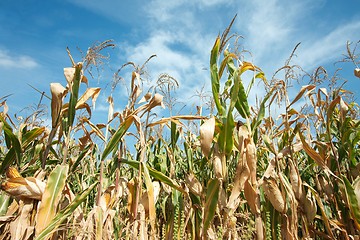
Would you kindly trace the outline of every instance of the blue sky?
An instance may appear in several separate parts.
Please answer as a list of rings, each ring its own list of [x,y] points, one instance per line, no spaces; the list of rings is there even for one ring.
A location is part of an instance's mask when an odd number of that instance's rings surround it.
[[[341,75],[349,80],[346,87],[354,91],[357,97],[360,93],[359,81],[353,75],[354,66],[350,64],[334,66],[334,62],[342,59],[347,41],[357,42],[360,38],[360,13],[357,0],[335,1],[317,0],[289,1],[283,0],[253,1],[237,0],[176,0],[172,1],[158,0],[101,0],[44,1],[28,0],[17,1],[11,0],[1,0],[0,6],[0,97],[11,94],[7,101],[11,113],[21,114],[23,108],[39,103],[40,95],[27,84],[29,84],[50,95],[50,82],[61,82],[64,86],[63,68],[71,65],[65,48],[69,47],[76,61],[81,60],[77,47],[84,51],[95,42],[113,39],[118,46],[109,52],[111,60],[100,73],[100,78],[90,80],[90,87],[102,87],[103,91],[98,100],[97,107],[97,114],[105,113],[107,107],[106,100],[113,73],[125,63],[131,61],[140,65],[153,54],[158,55],[148,64],[149,80],[154,82],[160,73],[168,73],[179,81],[180,86],[177,92],[179,101],[189,105],[197,103],[193,95],[203,87],[208,91],[210,85],[209,74],[207,70],[210,50],[217,35],[223,31],[234,15],[239,14],[231,31],[244,37],[240,45],[251,52],[250,60],[263,69],[269,79],[275,70],[282,66],[296,44],[302,42],[293,61],[311,73],[317,66],[324,65],[331,75],[337,67],[343,67]],[[115,109],[122,109],[126,98],[124,88],[118,87],[116,92]],[[254,91],[263,97],[264,90],[260,88]],[[50,101],[44,98],[43,103],[49,105]]]

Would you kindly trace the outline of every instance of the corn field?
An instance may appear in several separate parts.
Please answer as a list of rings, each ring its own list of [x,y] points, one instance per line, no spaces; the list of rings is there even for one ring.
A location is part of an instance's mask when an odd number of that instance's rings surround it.
[[[123,111],[115,112],[113,96],[108,97],[108,120],[104,123],[91,122],[92,108],[100,93],[100,88],[90,87],[91,81],[86,77],[87,71],[102,56],[100,52],[105,48],[114,46],[109,40],[90,50],[80,62],[76,63],[68,49],[71,67],[64,68],[65,82],[51,84],[51,123],[48,128],[31,117],[18,121],[9,115],[6,100],[0,102],[0,173],[2,177],[0,196],[0,239],[215,239],[360,239],[360,156],[359,147],[360,135],[359,106],[335,76],[328,76],[324,68],[319,67],[311,74],[297,75],[301,68],[291,64],[292,53],[285,65],[270,78],[259,67],[248,61],[239,53],[231,48],[230,26],[215,41],[209,56],[209,81],[212,95],[208,103],[210,111],[204,111],[203,106],[198,106],[197,113],[190,115],[171,115],[161,118],[154,117],[154,110],[160,108],[171,109],[164,93],[158,86],[147,92],[143,91],[142,78],[146,63],[140,67],[132,63],[125,65],[133,68],[128,87],[129,95]],[[360,76],[354,47],[348,42],[346,60],[355,64],[355,82]],[[252,105],[249,96],[259,83],[267,92]],[[293,96],[288,94],[293,82],[300,79],[308,84],[302,86],[299,92]],[[171,79],[163,85],[170,93],[177,80]],[[273,109],[279,109],[281,113],[275,116]]]

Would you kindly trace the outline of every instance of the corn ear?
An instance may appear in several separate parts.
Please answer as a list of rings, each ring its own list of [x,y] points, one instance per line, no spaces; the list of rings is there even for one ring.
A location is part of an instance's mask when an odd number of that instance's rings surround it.
[[[271,178],[264,178],[263,187],[265,194],[267,198],[278,212],[283,213],[285,212],[285,202],[281,192],[274,178],[270,177]]]

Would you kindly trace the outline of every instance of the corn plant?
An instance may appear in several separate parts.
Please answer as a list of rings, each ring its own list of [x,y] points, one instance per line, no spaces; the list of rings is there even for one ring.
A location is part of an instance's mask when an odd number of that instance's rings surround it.
[[[145,90],[143,86],[145,67],[152,56],[141,66],[131,63],[124,64],[114,76],[118,77],[125,67],[131,67],[127,103],[122,112],[114,112],[116,95],[112,92],[108,98],[109,108],[107,121],[96,124],[91,117],[93,109],[89,101],[95,103],[102,89],[90,86],[92,82],[85,76],[105,58],[100,52],[114,45],[109,40],[89,49],[81,62],[75,63],[68,49],[71,66],[64,69],[65,84],[51,82],[51,127],[45,127],[32,116],[16,122],[9,115],[5,96],[0,104],[0,172],[3,176],[0,195],[0,235],[2,239],[347,239],[359,237],[360,221],[359,141],[360,137],[358,107],[336,76],[329,76],[324,68],[319,67],[310,75],[291,63],[296,47],[283,67],[270,78],[266,78],[264,72],[235,50],[230,32],[234,19],[222,35],[216,38],[209,57],[212,102],[206,104],[214,107],[206,115],[198,105],[197,114],[187,115],[174,115],[175,98],[171,92],[178,86],[177,80],[167,75],[161,75],[155,85]],[[355,77],[360,77],[355,47],[348,43],[346,61],[355,64]],[[256,84],[262,85],[267,92],[252,106],[249,98]],[[289,94],[292,83],[301,78],[308,81],[295,96]],[[155,116],[154,109],[166,106],[167,117]],[[277,117],[274,113],[274,109],[284,109]],[[113,90],[118,82],[115,78]],[[305,102],[299,110],[298,104]]]

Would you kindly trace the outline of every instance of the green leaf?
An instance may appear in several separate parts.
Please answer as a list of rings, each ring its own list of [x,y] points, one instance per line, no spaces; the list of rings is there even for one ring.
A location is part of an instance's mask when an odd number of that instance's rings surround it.
[[[95,182],[95,183],[81,193],[76,195],[75,199],[66,207],[58,213],[44,230],[37,236],[35,240],[43,240],[48,238],[50,234],[51,234],[59,227],[61,223],[67,219],[75,210],[80,204],[86,200],[86,198],[96,186],[99,182]]]
[[[4,128],[4,133],[7,138],[8,136],[8,140],[9,138],[11,143],[11,148],[15,150],[14,151],[16,158],[19,164],[21,161],[22,150],[20,142],[16,135],[12,132],[12,130],[8,128]]]
[[[147,166],[150,176],[161,182],[162,182],[175,189],[183,193],[183,194],[187,194],[187,192],[174,180],[165,175],[159,171],[156,170],[148,166]],[[122,159],[121,162],[127,164],[132,167],[138,170],[139,168],[139,162],[130,160]]]
[[[93,143],[91,143],[87,145],[78,156],[76,160],[72,166],[71,165],[71,170],[69,171],[74,172],[78,166],[84,158],[84,157],[88,155],[92,150]]]
[[[330,225],[330,221],[326,213],[325,208],[319,195],[316,191],[315,189],[308,185],[309,184],[304,183],[304,186],[307,186],[310,190],[314,196],[316,200],[317,204],[318,202],[318,207],[320,208],[323,222],[324,222],[327,232],[331,238],[331,239],[335,239],[334,235],[333,234],[331,229],[332,229]]]
[[[231,153],[233,148],[234,142],[233,135],[233,131],[235,127],[235,124],[232,113],[230,111],[229,114],[225,120],[225,124],[224,124],[222,129],[219,135],[218,139],[218,143],[220,151],[225,153],[227,155]]]
[[[204,211],[203,228],[203,232],[202,236],[205,237],[210,224],[214,217],[217,204],[218,200],[220,185],[220,181],[217,179],[210,179],[208,185],[207,190],[205,207]]]
[[[76,110],[75,108],[78,100],[79,90],[81,81],[81,77],[82,63],[78,63],[75,67],[75,71],[73,80],[72,84],[72,88],[70,96],[68,112],[68,116],[67,129],[67,131],[69,127],[72,126],[75,118],[75,114]]]
[[[218,111],[221,116],[224,114],[224,110],[221,104],[220,99],[219,90],[220,92],[220,79],[218,71],[218,67],[217,64],[220,46],[221,40],[220,42],[220,37],[217,37],[217,38],[211,51],[210,62],[210,73],[211,77],[212,91],[215,104]]]
[[[38,213],[37,217],[36,234],[40,233],[43,229],[47,227],[50,222],[54,217],[56,213],[60,199],[61,198],[63,189],[64,189],[68,173],[68,169],[69,169],[68,165],[58,165],[50,174],[44,191]]]
[[[3,191],[0,195],[0,216],[4,216],[7,212],[10,200],[10,196],[4,192]]]
[[[22,147],[25,148],[30,144],[31,144],[32,141],[38,137],[45,131],[45,127],[40,127],[42,128],[35,128],[29,131],[24,134],[23,133],[22,140]]]
[[[128,129],[131,125],[134,120],[134,116],[131,115],[127,118],[126,118],[124,122],[122,122],[119,128],[114,134],[109,141],[105,148],[101,157],[101,161],[102,161],[109,155],[111,151],[113,151],[120,141]]]
[[[248,118],[250,115],[250,109],[248,103],[247,96],[245,92],[244,85],[243,87],[242,81],[239,76],[235,81],[239,81],[239,87],[237,100],[235,106],[240,115],[244,118]]]
[[[257,117],[255,121],[253,121],[252,126],[252,134],[253,136],[258,127],[261,123],[265,115],[265,104],[271,95],[272,95],[273,89],[265,96],[260,105],[259,111]]]
[[[345,185],[346,194],[348,198],[350,206],[351,213],[354,219],[357,223],[357,225],[360,225],[360,213],[359,204],[356,196],[355,191],[353,187],[349,181],[345,176],[343,176],[343,180]]]
[[[3,174],[8,167],[12,164],[16,157],[15,156],[15,149],[13,148],[11,148],[7,153],[5,157],[2,162],[0,169],[0,174]]]
[[[145,180],[145,183],[147,191],[148,196],[149,212],[149,218],[151,226],[155,232],[156,211],[154,199],[154,189],[153,184],[151,180],[148,168],[145,162],[143,162],[141,163]]]

